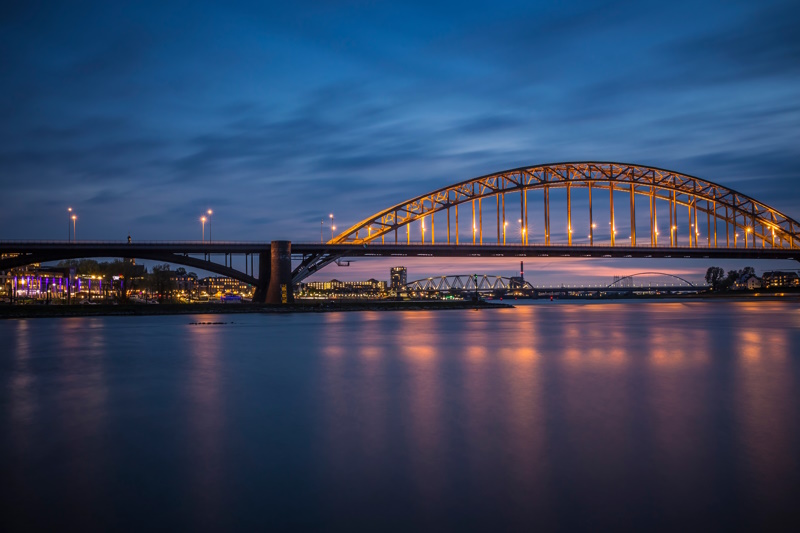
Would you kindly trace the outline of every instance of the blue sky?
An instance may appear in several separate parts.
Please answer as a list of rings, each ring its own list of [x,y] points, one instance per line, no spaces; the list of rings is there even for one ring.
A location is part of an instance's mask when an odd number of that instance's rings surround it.
[[[800,4],[791,1],[657,2],[279,2],[31,2],[6,7],[0,28],[0,182],[3,186],[0,239],[66,238],[67,205],[77,211],[79,239],[199,239],[199,214],[212,207],[215,239],[318,241],[321,218],[334,211],[340,229],[382,208],[449,183],[507,168],[554,161],[617,160],[663,167],[713,180],[753,196],[795,217],[799,217],[800,120]],[[698,264],[663,266],[685,272]],[[423,275],[451,267],[420,267]],[[513,272],[517,265],[497,265],[498,270]],[[322,277],[347,277],[341,269]]]

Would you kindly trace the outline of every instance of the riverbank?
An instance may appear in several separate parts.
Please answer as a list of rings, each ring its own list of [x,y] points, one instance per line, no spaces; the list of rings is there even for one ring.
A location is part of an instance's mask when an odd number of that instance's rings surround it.
[[[163,315],[200,314],[284,313],[307,313],[357,311],[400,311],[510,308],[514,306],[504,302],[436,301],[306,301],[288,305],[272,305],[247,303],[237,304],[171,304],[149,305],[136,304],[126,305],[0,305],[0,319],[69,317],[84,316],[140,316]]]

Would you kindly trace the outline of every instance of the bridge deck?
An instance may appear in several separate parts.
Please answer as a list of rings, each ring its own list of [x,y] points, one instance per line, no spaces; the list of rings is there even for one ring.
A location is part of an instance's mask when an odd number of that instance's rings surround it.
[[[646,258],[775,259],[800,260],[800,250],[774,248],[672,247],[585,245],[532,245],[510,244],[506,245],[488,244],[481,245],[463,244],[354,244],[292,243],[292,255],[334,254],[343,257],[580,257]],[[111,241],[81,241],[73,243],[62,241],[0,241],[0,254],[44,254],[49,256],[84,257],[139,257],[158,252],[163,253],[192,255],[203,254],[255,254],[270,251],[270,242],[232,242],[158,241],[128,243]]]

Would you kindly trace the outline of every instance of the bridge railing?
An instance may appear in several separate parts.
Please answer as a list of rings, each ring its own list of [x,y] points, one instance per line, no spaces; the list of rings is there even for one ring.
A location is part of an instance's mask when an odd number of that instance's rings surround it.
[[[166,244],[187,245],[264,245],[269,247],[271,241],[227,241],[217,240],[213,241],[179,240],[140,240],[129,242],[126,240],[74,240],[70,241],[64,240],[30,239],[1,239],[0,244],[41,244],[64,245],[76,244],[79,245],[125,245],[129,244],[142,245],[155,244],[162,245]]]

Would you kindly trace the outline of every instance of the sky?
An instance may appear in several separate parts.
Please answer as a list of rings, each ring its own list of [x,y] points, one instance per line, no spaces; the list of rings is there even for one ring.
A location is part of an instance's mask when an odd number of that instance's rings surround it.
[[[374,2],[370,1],[253,2],[105,1],[31,2],[6,5],[0,27],[0,239],[66,239],[69,206],[76,210],[78,239],[201,239],[200,214],[213,208],[210,229],[215,240],[317,242],[331,212],[340,230],[390,205],[455,182],[505,169],[558,161],[621,161],[661,167],[711,180],[752,196],[796,218],[800,218],[800,31],[800,3],[793,1]],[[530,261],[525,273],[540,272],[541,280],[587,279],[654,269],[698,277],[709,265],[699,262]],[[509,274],[518,270],[517,260],[484,262],[409,260],[410,277],[475,271]],[[348,269],[329,267],[317,279],[387,278],[389,262],[357,261]],[[775,261],[758,263],[758,269],[797,267]]]

